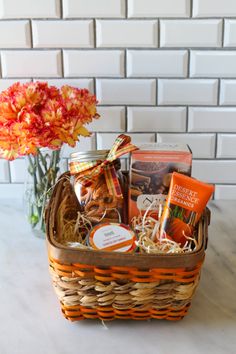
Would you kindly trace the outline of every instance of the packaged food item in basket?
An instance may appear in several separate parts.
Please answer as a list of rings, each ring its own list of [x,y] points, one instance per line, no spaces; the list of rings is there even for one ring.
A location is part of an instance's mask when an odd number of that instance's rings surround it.
[[[170,143],[154,143],[152,144],[144,144],[139,146],[139,150],[132,152],[131,156],[130,175],[129,200],[129,224],[133,217],[139,215],[140,211],[143,215],[147,209],[158,211],[158,206],[164,202],[168,193],[172,172],[176,171],[191,176],[192,156],[190,148],[186,145]]]
[[[110,223],[106,222],[108,223],[103,223],[95,226],[91,231],[88,237],[88,245],[95,250],[112,251],[124,252],[125,253],[134,251],[136,247],[135,243],[136,239],[135,234],[129,226],[124,224],[118,223]]]
[[[193,237],[194,231],[204,209],[214,190],[214,186],[199,181],[193,178],[173,172],[168,196],[160,222],[160,237],[171,238],[183,246],[189,239]]]
[[[126,222],[125,216],[127,215],[127,211],[125,207],[124,199],[125,189],[127,189],[125,177],[120,170],[121,167],[119,157],[137,148],[130,143],[130,137],[122,134],[123,135],[118,136],[110,151],[108,150],[100,150],[84,152],[80,152],[72,154],[69,164],[70,169],[70,173],[73,177],[73,183],[75,192],[81,207],[81,211],[86,219],[90,221],[94,225],[103,222]]]

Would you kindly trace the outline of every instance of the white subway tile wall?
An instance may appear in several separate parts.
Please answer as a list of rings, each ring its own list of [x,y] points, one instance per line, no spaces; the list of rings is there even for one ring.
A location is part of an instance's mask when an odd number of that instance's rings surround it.
[[[221,80],[220,99],[220,104],[223,105],[236,105],[236,80]]]
[[[183,133],[179,134],[173,133],[172,134],[166,133],[158,133],[157,136],[157,141],[160,142],[165,142],[163,143],[171,142],[175,143],[176,142],[183,144],[188,144],[191,148],[194,157],[197,158],[214,158],[215,154],[215,141],[216,137],[215,134],[189,134]]]
[[[98,149],[109,149],[117,136],[117,134],[111,133],[112,134],[106,133],[98,133],[97,136],[97,145]],[[128,135],[131,136],[133,144],[134,143],[135,144],[150,143],[155,142],[155,134],[153,134],[147,133],[149,134],[141,133],[132,133]]]
[[[32,21],[33,47],[38,48],[47,48],[70,47],[87,48],[94,47],[94,46],[93,20],[75,21],[76,20],[61,21],[49,20],[45,21],[39,20],[41,21]]]
[[[59,77],[62,75],[61,52],[58,50],[45,50],[41,51],[37,50],[18,50],[20,51],[12,50],[11,50],[1,52],[2,76],[4,78],[10,78],[35,77],[40,78],[55,77]]]
[[[24,182],[26,177],[26,173],[27,167],[26,162],[24,158],[20,158],[10,162],[10,167],[11,179],[12,183],[22,183]]]
[[[190,0],[128,0],[128,16],[131,17],[142,17],[140,18],[147,17],[188,17],[190,14]]]
[[[96,82],[97,93],[97,97],[98,101],[102,104],[106,104],[137,105],[154,105],[156,101],[156,83],[155,79],[97,79]]]
[[[5,19],[10,19],[33,18],[60,18],[61,13],[60,8],[60,0],[39,0],[41,1],[35,0],[0,0],[0,18]]]
[[[98,111],[102,118],[91,123],[88,127],[92,133],[91,138],[82,138],[75,148],[63,147],[63,164],[67,165],[67,160],[71,152],[95,149],[109,149],[119,132],[127,132],[132,138],[134,143],[153,142],[186,142],[193,150],[193,176],[216,185],[214,199],[236,199],[236,0],[54,0],[0,0],[0,91],[4,90],[16,81],[24,82],[42,80],[58,87],[65,84],[88,89],[96,95],[99,102]],[[22,196],[26,165],[23,158],[10,162],[0,159],[0,198]],[[123,168],[128,168],[128,162],[125,158],[121,161]]]
[[[114,51],[106,50],[64,50],[64,75],[67,77],[73,77],[77,76],[82,77],[124,77],[124,51],[118,50],[112,50]]]
[[[219,107],[215,108],[189,107],[188,126],[188,131],[191,132],[236,132],[236,108],[225,108]]]
[[[121,18],[125,17],[126,0],[69,0],[63,0],[63,8],[64,18],[97,18],[95,17],[102,18]]]
[[[158,82],[158,103],[161,105],[216,105],[217,103],[218,81],[209,79],[195,79],[177,80],[173,80],[160,79]]]
[[[104,106],[99,106],[98,108],[98,112],[100,116],[100,119],[97,119],[92,122],[88,127],[89,130],[95,132],[99,131],[102,132],[124,132],[126,129],[126,122],[125,107],[116,106],[112,107],[112,106],[108,107]]]
[[[235,150],[236,144],[236,134],[219,134],[218,138],[217,157],[222,158],[236,158],[236,148]]]
[[[110,48],[118,47],[157,47],[157,35],[158,29],[157,24],[157,20],[141,20],[143,21],[135,20],[115,20],[117,21],[109,20],[96,20],[97,40],[97,47],[112,47]]]
[[[160,20],[160,27],[161,29],[160,46],[163,47],[220,47],[222,42],[222,20]]]
[[[127,50],[127,76],[130,77],[178,77],[182,78],[187,76],[188,64],[188,52],[181,50],[177,51],[147,50]]]
[[[80,139],[76,146],[73,148],[67,145],[64,145],[62,149],[62,157],[68,159],[70,156],[70,154],[79,151],[85,151],[92,150],[96,149],[95,137],[94,133],[90,138],[80,137]]]
[[[224,45],[230,47],[235,47],[236,45],[236,20],[225,20],[225,30],[224,41]]]
[[[236,2],[233,0],[193,0],[193,17],[224,17],[222,16],[228,17],[232,17],[236,16]]]
[[[215,50],[211,51],[205,51],[199,50],[201,51],[192,51],[190,58],[190,77],[220,77],[225,78],[236,77],[236,51]]]
[[[3,160],[0,160],[0,182],[6,183],[10,182],[9,166],[7,161]]]
[[[167,131],[180,132],[184,132],[186,129],[186,108],[182,107],[139,107],[129,107],[128,109],[127,124],[127,131],[132,132],[140,132],[144,131],[163,132]],[[145,119],[145,125],[143,124]]]
[[[31,46],[30,22],[31,21],[24,21],[18,20],[16,21],[1,21],[0,24],[0,47],[3,48],[30,48]]]

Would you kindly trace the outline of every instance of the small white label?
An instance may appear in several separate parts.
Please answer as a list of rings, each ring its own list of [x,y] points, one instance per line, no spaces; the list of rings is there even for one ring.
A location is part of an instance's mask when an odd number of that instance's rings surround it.
[[[133,234],[128,230],[123,227],[116,225],[112,224],[114,225],[107,225],[96,230],[93,237],[93,241],[95,245],[98,249],[104,249],[112,246],[121,244],[126,241],[130,240],[133,238]],[[130,249],[131,245],[130,244],[124,247],[117,247],[117,251],[126,252]]]
[[[162,194],[150,195],[144,194],[137,197],[137,208],[140,210],[147,210],[152,204],[151,210],[155,209],[159,209],[159,204],[163,204],[163,203],[166,199],[167,196]]]

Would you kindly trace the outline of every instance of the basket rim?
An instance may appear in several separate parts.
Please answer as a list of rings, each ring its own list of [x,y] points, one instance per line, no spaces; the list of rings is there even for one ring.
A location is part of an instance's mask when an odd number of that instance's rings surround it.
[[[133,253],[125,253],[89,250],[79,248],[73,249],[62,245],[51,239],[50,235],[47,232],[47,244],[49,255],[60,262],[68,264],[76,263],[89,264],[96,266],[120,266],[144,268],[154,268],[161,267],[165,268],[182,267],[191,267],[196,265],[200,261],[204,260],[206,245],[206,241],[205,232],[203,232],[203,236],[202,247],[197,251],[191,253],[179,254],[155,254]],[[203,221],[198,225],[203,224],[203,229],[206,228],[206,222]]]

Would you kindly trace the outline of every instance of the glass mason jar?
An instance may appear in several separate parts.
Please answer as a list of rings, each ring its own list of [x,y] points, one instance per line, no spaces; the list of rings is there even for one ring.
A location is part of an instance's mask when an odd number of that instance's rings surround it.
[[[124,222],[124,218],[125,214],[124,209],[125,204],[124,200],[125,192],[125,186],[126,180],[121,171],[120,159],[117,159],[110,163],[113,167],[113,175],[117,179],[122,192],[122,194],[118,196],[110,193],[107,185],[106,172],[104,169],[99,174],[93,177],[89,186],[85,186],[81,179],[81,178],[85,176],[89,178],[92,169],[89,165],[89,163],[97,163],[97,166],[106,159],[109,150],[95,150],[97,151],[80,152],[71,154],[69,165],[72,176],[72,181],[76,195],[80,204],[81,212],[85,218],[95,225],[101,222]],[[76,164],[79,170],[81,166],[81,172],[76,173],[72,171],[75,164]],[[84,168],[87,163],[88,169]]]
[[[45,238],[45,227],[44,216],[45,208],[51,195],[54,186],[59,175],[67,169],[63,165],[61,158],[61,149],[57,150],[53,150],[46,148],[40,148],[35,156],[28,155],[26,159],[26,176],[25,180],[23,201],[24,205],[24,210],[33,232],[38,237]]]

